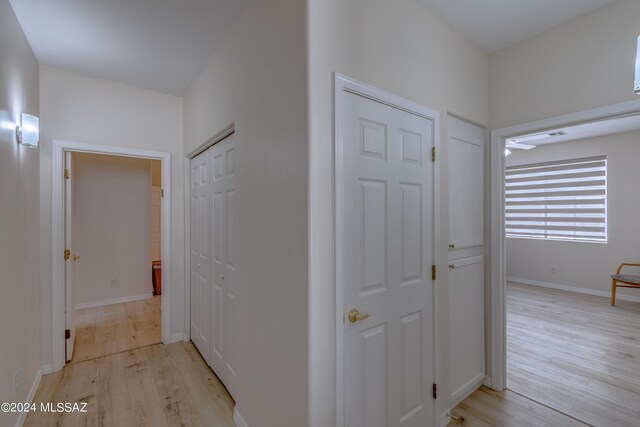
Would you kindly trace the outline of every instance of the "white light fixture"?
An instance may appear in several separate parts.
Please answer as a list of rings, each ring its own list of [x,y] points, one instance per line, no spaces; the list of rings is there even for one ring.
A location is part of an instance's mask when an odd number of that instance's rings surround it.
[[[38,148],[39,144],[39,118],[35,116],[24,113],[21,114],[21,125],[16,127],[16,141],[22,145],[32,148]]]
[[[504,151],[505,157],[507,157],[513,153],[507,148],[505,148],[505,153]]]
[[[527,135],[511,138],[507,140],[507,144],[518,144],[528,142],[537,141],[554,137],[565,136],[567,132],[560,131],[555,132],[550,132],[538,134]]]
[[[640,37],[638,38],[637,51],[636,57],[635,74],[634,91],[636,94],[640,94]]]

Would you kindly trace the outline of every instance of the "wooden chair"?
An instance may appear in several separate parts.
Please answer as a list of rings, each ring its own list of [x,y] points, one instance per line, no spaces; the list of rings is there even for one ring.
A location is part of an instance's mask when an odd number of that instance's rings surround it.
[[[616,274],[611,275],[612,280],[611,299],[611,305],[615,307],[616,289],[617,287],[634,288],[640,288],[640,275],[627,275],[621,274],[621,271],[624,266],[640,266],[640,264],[630,263],[622,263],[618,268]]]

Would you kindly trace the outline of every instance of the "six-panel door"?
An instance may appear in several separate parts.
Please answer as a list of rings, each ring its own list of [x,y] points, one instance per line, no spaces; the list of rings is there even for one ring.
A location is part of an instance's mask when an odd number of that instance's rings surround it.
[[[342,157],[342,174],[339,222],[342,226],[337,232],[338,243],[343,249],[338,280],[342,283],[344,307],[344,427],[390,427],[401,426],[424,427],[433,423],[432,385],[433,381],[433,287],[431,277],[433,258],[433,164],[431,158],[433,143],[433,121],[351,93],[343,92],[339,149],[337,155]],[[361,320],[348,316],[352,309],[358,310]]]

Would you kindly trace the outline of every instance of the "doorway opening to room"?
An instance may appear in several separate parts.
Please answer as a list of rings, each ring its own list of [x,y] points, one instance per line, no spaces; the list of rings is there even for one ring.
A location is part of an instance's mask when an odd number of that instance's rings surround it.
[[[60,331],[64,340],[54,340],[54,370],[61,369],[65,364],[73,364],[166,341],[170,284],[165,280],[168,263],[168,194],[164,183],[168,182],[168,154],[55,142],[53,208],[54,279],[53,296],[54,308],[53,337]],[[56,246],[64,256],[56,257]]]
[[[640,353],[640,292],[636,289],[618,289],[616,303],[612,305],[612,277],[623,263],[640,263],[640,249],[636,246],[640,228],[635,214],[640,208],[640,201],[631,196],[640,177],[640,170],[632,164],[640,155],[640,117],[637,110],[597,117],[598,111],[593,111],[594,118],[585,117],[572,123],[560,118],[549,121],[547,128],[540,123],[494,132],[494,154],[501,154],[500,174],[503,180],[493,180],[499,184],[502,206],[500,236],[493,250],[505,262],[494,271],[494,299],[502,289],[503,325],[504,360],[502,366],[492,361],[494,372],[505,375],[502,387],[591,425],[636,425],[637,416],[635,409],[640,399],[640,378],[635,374],[640,368],[640,359],[634,356]],[[640,278],[640,268],[626,265],[623,273]],[[494,327],[501,313],[494,308],[492,315]],[[498,354],[495,340],[491,348],[494,355]],[[494,209],[500,204],[493,200]]]

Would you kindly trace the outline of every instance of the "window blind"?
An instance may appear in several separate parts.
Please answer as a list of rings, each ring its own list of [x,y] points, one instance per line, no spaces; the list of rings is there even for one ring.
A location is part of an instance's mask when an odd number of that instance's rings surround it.
[[[606,209],[607,185],[606,156],[584,158],[506,167],[506,237],[518,237],[544,239],[607,242]]]

